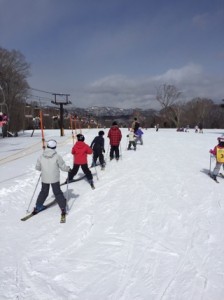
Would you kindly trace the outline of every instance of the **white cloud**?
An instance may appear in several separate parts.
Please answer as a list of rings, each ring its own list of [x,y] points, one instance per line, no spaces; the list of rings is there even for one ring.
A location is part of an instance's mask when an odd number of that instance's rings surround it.
[[[163,74],[146,78],[131,78],[121,75],[114,75],[101,78],[92,83],[83,90],[78,93],[77,99],[84,99],[86,100],[81,102],[86,106],[93,105],[100,105],[104,106],[108,105],[122,108],[129,107],[152,108],[157,109],[159,106],[155,99],[156,97],[156,88],[163,84],[174,84],[179,90],[183,91],[183,95],[185,99],[190,100],[195,97],[206,97],[215,100],[219,99],[219,100],[223,99],[224,91],[223,82],[223,78],[216,78],[207,76],[200,65],[193,64],[191,63],[181,68],[168,70]]]
[[[192,78],[199,78],[202,76],[203,72],[202,67],[198,65],[192,63],[178,69],[171,69],[167,71],[163,74],[156,77],[155,78],[156,80],[161,82],[164,81],[165,83],[169,83],[178,84],[180,83],[192,81]]]

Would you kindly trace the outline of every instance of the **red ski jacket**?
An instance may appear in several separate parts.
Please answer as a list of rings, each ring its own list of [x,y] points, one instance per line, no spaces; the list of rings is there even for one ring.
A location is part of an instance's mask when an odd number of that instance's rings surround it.
[[[117,125],[113,125],[110,129],[108,133],[108,137],[110,140],[110,145],[113,146],[118,146],[120,143],[122,136],[121,131],[118,127]]]
[[[93,153],[93,150],[85,143],[81,141],[77,141],[73,147],[71,152],[73,155],[74,160],[74,164],[83,165],[83,164],[87,164],[87,155]]]

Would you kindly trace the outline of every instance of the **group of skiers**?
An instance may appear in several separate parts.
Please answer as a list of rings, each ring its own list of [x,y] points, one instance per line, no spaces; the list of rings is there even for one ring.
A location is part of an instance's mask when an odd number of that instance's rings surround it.
[[[105,169],[105,161],[104,157],[105,149],[104,136],[105,132],[101,129],[93,140],[90,146],[85,143],[85,137],[81,133],[76,135],[77,141],[72,148],[73,162],[73,167],[72,169],[66,164],[61,156],[56,151],[57,143],[54,139],[47,142],[47,148],[38,159],[36,165],[36,169],[41,172],[41,177],[42,185],[41,190],[37,198],[36,205],[32,213],[35,214],[45,209],[44,203],[49,194],[50,184],[51,186],[56,200],[61,210],[61,218],[65,221],[66,209],[66,200],[60,187],[60,170],[69,173],[65,183],[67,184],[72,181],[75,175],[77,174],[80,166],[90,185],[94,190],[93,176],[88,164],[88,155],[94,154],[91,167],[95,167],[98,159],[102,169]],[[121,131],[116,121],[114,121],[108,132],[108,136],[110,143],[110,152],[109,154],[110,160],[116,159],[118,162],[120,155],[120,144],[122,137]],[[134,146],[134,150],[136,150],[136,144],[138,140],[142,146],[143,144],[142,136],[143,134],[136,117],[130,129],[130,133],[126,136],[129,138],[129,142],[127,150],[130,150],[132,145]]]
[[[127,136],[127,137],[129,140],[129,141],[128,145],[127,150],[131,150],[133,145],[134,150],[136,150],[137,142],[139,142],[142,146],[143,144],[143,140],[142,138],[143,132],[140,127],[140,124],[137,119],[138,118],[134,118],[134,120],[130,129],[130,133]]]
[[[65,220],[66,210],[66,200],[60,187],[60,170],[69,173],[65,183],[67,184],[72,181],[75,175],[77,174],[80,166],[92,188],[94,189],[93,176],[88,164],[87,156],[93,154],[93,158],[91,167],[95,167],[98,159],[102,169],[105,168],[104,152],[105,154],[104,130],[99,130],[98,135],[93,140],[90,146],[85,143],[85,137],[81,133],[76,135],[77,141],[72,148],[73,160],[73,168],[68,167],[62,158],[56,151],[57,143],[54,139],[47,142],[47,148],[38,159],[36,165],[36,169],[41,172],[42,187],[37,199],[33,214],[37,213],[45,208],[44,203],[49,193],[50,184],[57,202],[61,210],[61,215]],[[107,138],[108,136],[110,143],[110,150],[109,154],[110,160],[116,159],[118,161],[120,157],[120,143],[122,138],[122,134],[117,122],[114,121],[108,132]],[[211,163],[209,172],[212,178],[217,181],[217,177],[222,165],[224,169],[224,136],[218,138],[218,144],[214,148],[209,150],[210,154],[216,157],[216,164],[212,173],[211,171]],[[127,150],[136,149],[137,142],[143,145],[142,137],[143,133],[137,118],[135,118],[127,136],[128,142]]]

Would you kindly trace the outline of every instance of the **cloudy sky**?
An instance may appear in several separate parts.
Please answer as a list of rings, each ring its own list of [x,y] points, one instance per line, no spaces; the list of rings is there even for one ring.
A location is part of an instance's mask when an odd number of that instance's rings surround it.
[[[224,97],[224,0],[90,0],[0,0],[0,46],[9,50],[16,49],[23,53],[26,59],[31,65],[31,76],[28,80],[31,87],[36,90],[70,94],[70,99],[75,106],[86,107],[93,105],[99,106],[154,108],[159,105],[155,102],[156,89],[163,84],[173,84],[184,93],[182,98],[186,101],[198,96],[221,101]],[[49,98],[50,94],[32,90],[32,95]]]

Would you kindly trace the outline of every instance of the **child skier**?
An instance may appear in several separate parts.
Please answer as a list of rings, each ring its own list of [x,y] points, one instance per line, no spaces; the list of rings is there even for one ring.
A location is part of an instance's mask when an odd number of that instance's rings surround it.
[[[143,141],[142,136],[144,134],[142,130],[140,129],[142,128],[138,128],[136,132],[135,131],[136,138],[137,139],[135,140],[137,145],[138,140],[142,146],[143,145]]]
[[[93,150],[93,159],[92,166],[90,167],[96,166],[97,159],[99,158],[99,161],[102,169],[106,168],[105,167],[105,164],[104,157],[103,153],[105,153],[104,142],[104,137],[103,139],[104,133],[104,131],[99,131],[98,134],[99,135],[95,137],[90,146]]]
[[[136,149],[136,143],[135,139],[137,136],[134,132],[134,128],[133,130],[131,127],[130,132],[127,136],[129,138],[129,142],[127,150],[131,150],[131,146],[133,145],[135,151]]]
[[[70,167],[66,165],[64,161],[60,155],[56,153],[57,142],[54,140],[49,140],[47,143],[47,148],[40,157],[37,161],[36,165],[36,169],[41,172],[42,187],[37,199],[36,203],[36,207],[34,208],[33,215],[39,212],[45,208],[44,203],[49,193],[50,184],[51,186],[57,202],[61,210],[62,217],[65,217],[66,211],[66,200],[60,188],[60,170],[67,172],[70,172]]]
[[[84,144],[85,137],[81,134],[77,134],[77,141],[73,147],[71,153],[73,154],[74,160],[74,164],[72,169],[69,173],[69,177],[68,178],[70,182],[78,172],[80,165],[89,182],[92,188],[94,188],[93,177],[91,172],[88,167],[87,160],[87,155],[93,153],[92,149],[85,143]]]
[[[215,146],[213,150],[211,149],[210,148],[210,153],[215,156],[216,156],[216,165],[211,175],[211,177],[215,180],[217,180],[217,176],[219,173],[221,167],[222,165],[224,170],[224,136],[218,138],[218,145]]]
[[[108,137],[110,141],[110,147],[111,145],[110,152],[110,159],[111,161],[114,157],[114,153],[116,158],[116,159],[118,162],[120,154],[119,150],[119,146],[122,138],[122,135],[121,130],[120,130],[116,121],[115,120],[112,124],[111,128],[110,128],[108,133]]]

